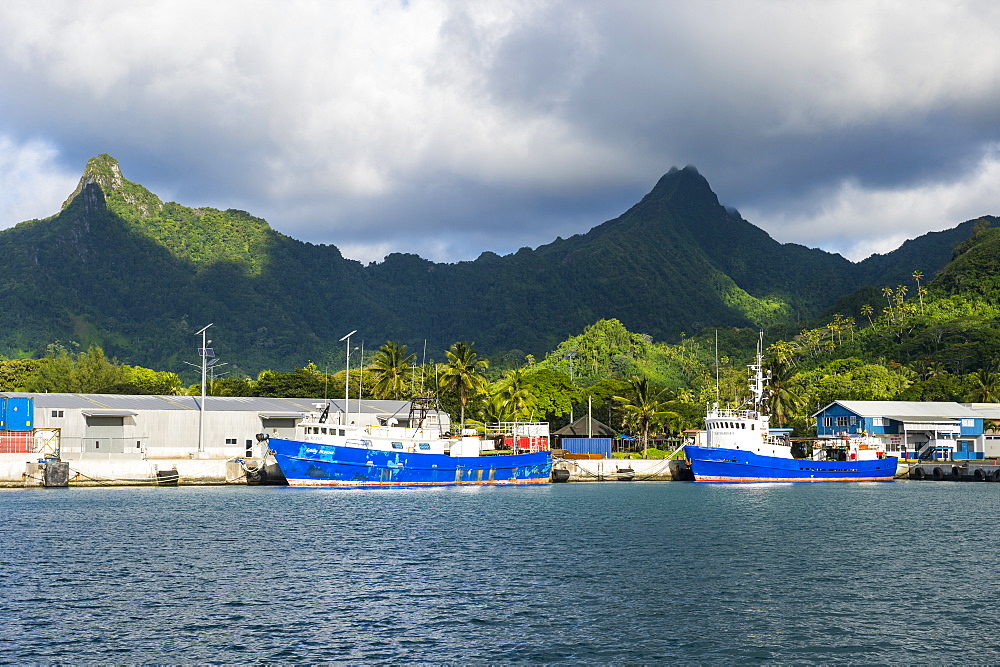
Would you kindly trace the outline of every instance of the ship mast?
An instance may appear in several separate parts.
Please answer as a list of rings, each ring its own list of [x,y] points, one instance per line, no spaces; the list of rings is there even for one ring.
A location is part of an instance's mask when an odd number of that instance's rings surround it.
[[[764,404],[766,391],[765,378],[763,370],[763,332],[760,331],[756,354],[755,363],[748,365],[749,387],[751,394],[755,411],[761,414]]]

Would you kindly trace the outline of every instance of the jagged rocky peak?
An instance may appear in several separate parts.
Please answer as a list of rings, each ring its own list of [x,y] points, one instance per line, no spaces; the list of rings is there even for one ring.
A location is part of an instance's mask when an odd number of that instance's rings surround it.
[[[88,160],[82,176],[76,188],[63,204],[64,209],[82,192],[90,185],[95,184],[101,189],[108,200],[115,200],[135,210],[140,216],[148,216],[163,209],[163,205],[158,197],[140,185],[131,182],[124,178],[118,160],[107,154],[101,154]]]

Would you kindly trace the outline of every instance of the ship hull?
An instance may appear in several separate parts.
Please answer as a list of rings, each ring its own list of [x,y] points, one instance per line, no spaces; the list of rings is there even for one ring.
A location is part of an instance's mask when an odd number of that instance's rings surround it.
[[[271,438],[268,445],[290,486],[343,487],[386,487],[512,485],[543,484],[550,482],[552,459],[549,451],[502,456],[456,457],[442,454],[380,450]]]
[[[896,473],[897,461],[895,457],[876,459],[841,461],[817,461],[806,459],[783,458],[760,455],[745,450],[692,446],[686,446],[685,451],[696,482],[845,482],[892,481]]]

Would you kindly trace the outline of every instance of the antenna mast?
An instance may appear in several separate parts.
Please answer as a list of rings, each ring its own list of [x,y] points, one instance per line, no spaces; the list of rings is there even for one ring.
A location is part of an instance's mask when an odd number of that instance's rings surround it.
[[[720,384],[719,380],[720,376],[719,371],[718,338],[718,331],[716,328],[715,333],[715,355],[716,377],[716,404],[718,404],[720,397]]]

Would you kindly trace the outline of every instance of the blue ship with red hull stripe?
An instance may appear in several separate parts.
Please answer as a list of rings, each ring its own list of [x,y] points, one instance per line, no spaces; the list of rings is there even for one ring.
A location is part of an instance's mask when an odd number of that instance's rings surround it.
[[[769,425],[770,416],[761,413],[766,393],[761,338],[759,342],[755,363],[748,365],[751,399],[741,408],[722,408],[716,403],[707,410],[705,421],[705,444],[685,445],[685,454],[696,482],[842,482],[891,481],[896,475],[897,458],[885,456],[884,444],[874,438],[816,441],[802,458],[794,456],[791,444],[787,439],[773,435]]]
[[[396,415],[373,415],[379,423],[361,423],[360,413],[353,420],[344,414],[334,423],[328,421],[330,403],[321,412],[310,414],[297,423],[292,437],[261,436],[289,485],[319,487],[379,487],[542,484],[550,482],[552,464],[547,423],[507,422],[483,427],[488,439],[482,439],[476,430],[464,430],[459,438],[443,436],[437,416],[432,419],[425,405],[414,403],[405,424],[401,425]],[[483,455],[484,443],[491,448],[510,442],[511,454]]]
[[[760,455],[746,450],[687,446],[684,451],[698,482],[765,482],[769,481],[798,482],[891,481],[896,474],[897,458],[837,461],[785,458]]]
[[[268,442],[276,460],[290,484],[302,486],[435,486],[468,485],[513,485],[549,483],[552,461],[549,451],[493,456],[452,456],[445,454],[373,449],[275,438],[271,438]]]

